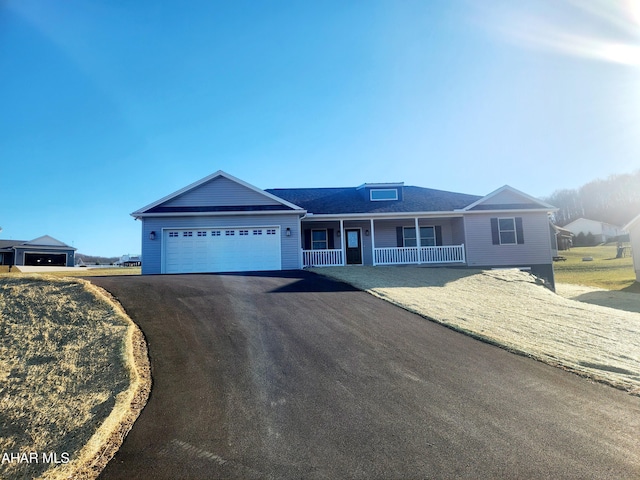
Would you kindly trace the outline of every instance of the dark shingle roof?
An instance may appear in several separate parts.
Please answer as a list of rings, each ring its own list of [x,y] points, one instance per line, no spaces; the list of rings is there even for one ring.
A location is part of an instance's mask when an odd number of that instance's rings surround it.
[[[14,246],[20,245],[26,243],[26,241],[22,240],[0,240],[0,249],[8,249]]]
[[[396,201],[371,201],[355,188],[311,188],[289,189],[267,189],[266,191],[305,209],[310,213],[317,214],[366,213],[398,213],[436,211],[450,211],[463,208],[483,197],[412,186],[403,186],[403,199]]]

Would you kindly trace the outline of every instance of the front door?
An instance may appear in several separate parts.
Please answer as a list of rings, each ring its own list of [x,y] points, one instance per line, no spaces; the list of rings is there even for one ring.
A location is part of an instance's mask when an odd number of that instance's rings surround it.
[[[355,264],[357,265],[362,264],[362,256],[361,233],[361,229],[345,229],[346,241],[346,264],[351,265]]]

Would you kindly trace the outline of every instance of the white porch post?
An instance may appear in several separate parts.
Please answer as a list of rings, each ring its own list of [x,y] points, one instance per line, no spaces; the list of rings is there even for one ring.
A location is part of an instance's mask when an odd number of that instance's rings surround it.
[[[341,240],[342,258],[342,266],[346,266],[346,250],[345,246],[346,242],[345,241],[344,222],[341,218],[340,223],[340,236]]]
[[[421,262],[421,243],[420,232],[419,228],[418,217],[414,217],[415,224],[416,238],[418,255],[417,256],[418,264],[422,263]]]
[[[372,217],[370,220],[371,244],[372,244],[372,261],[374,266],[376,265],[375,246],[374,221]]]

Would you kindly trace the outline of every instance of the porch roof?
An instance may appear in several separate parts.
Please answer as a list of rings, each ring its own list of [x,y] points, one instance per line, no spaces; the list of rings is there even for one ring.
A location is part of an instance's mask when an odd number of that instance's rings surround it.
[[[266,191],[291,203],[298,205],[313,214],[329,214],[390,213],[432,212],[451,212],[465,207],[479,200],[481,196],[458,193],[413,186],[403,186],[403,199],[399,201],[380,201],[372,202],[353,187],[349,188],[310,188],[288,189],[270,189]]]

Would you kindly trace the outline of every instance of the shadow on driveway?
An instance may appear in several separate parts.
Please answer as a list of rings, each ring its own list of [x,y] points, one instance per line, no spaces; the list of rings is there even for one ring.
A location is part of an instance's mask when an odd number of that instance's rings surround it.
[[[640,399],[466,337],[343,284],[303,271],[251,274],[106,277],[89,279],[114,295],[145,334],[149,348],[153,380],[151,398],[118,453],[102,473],[101,479],[331,478],[640,478],[637,431],[640,427]]]

